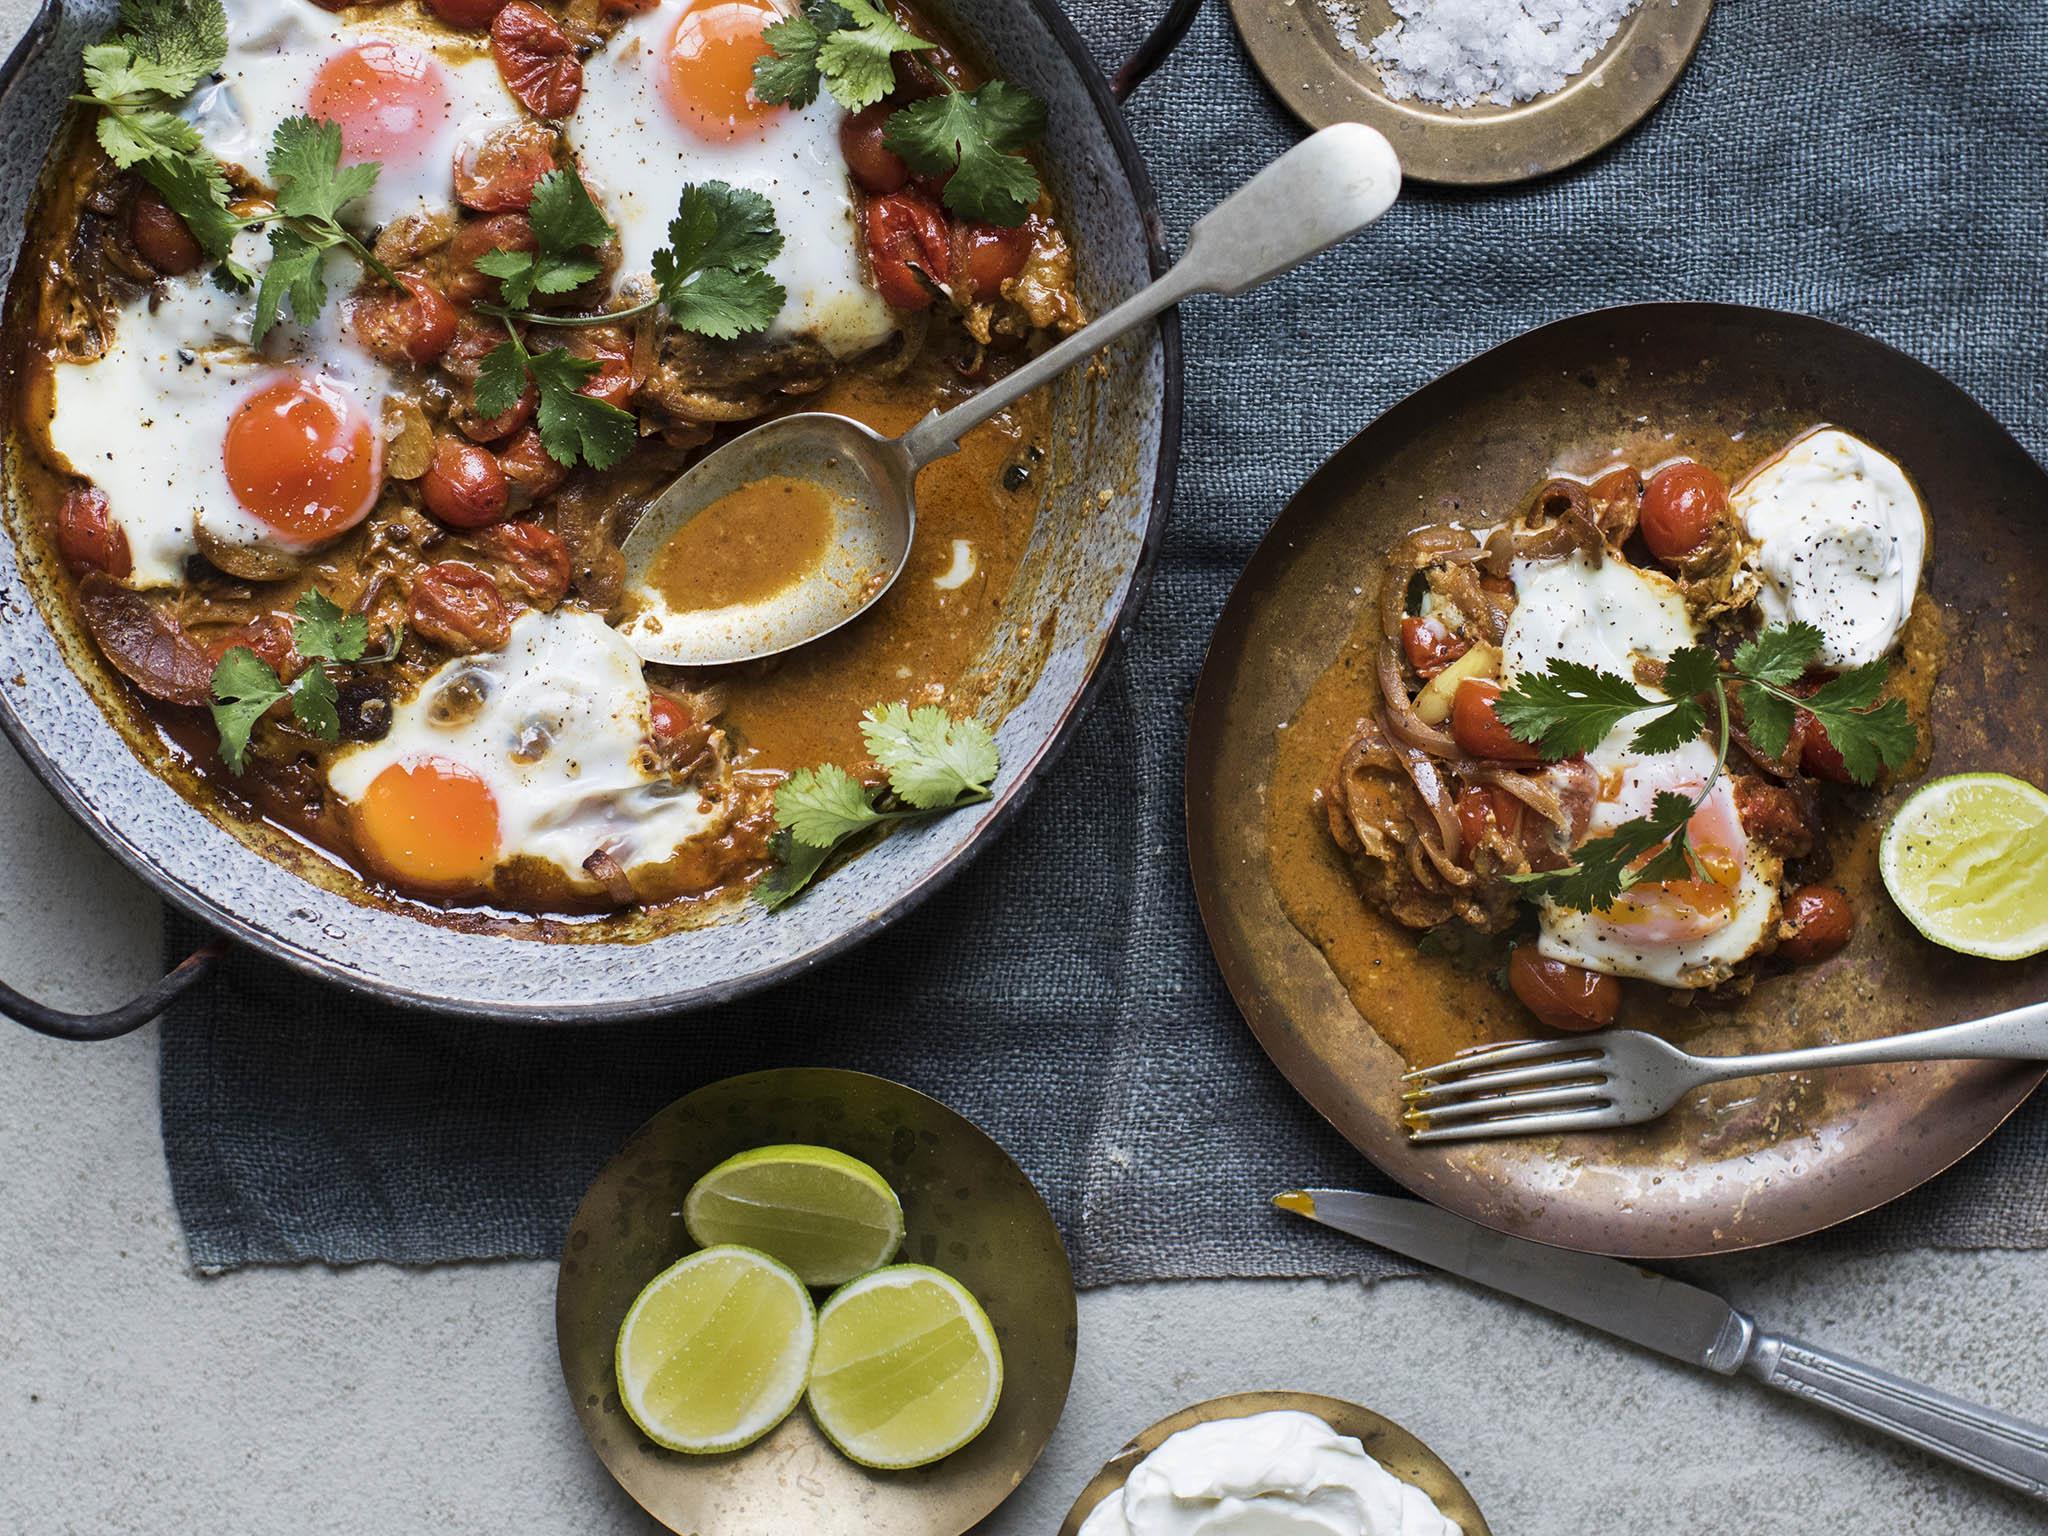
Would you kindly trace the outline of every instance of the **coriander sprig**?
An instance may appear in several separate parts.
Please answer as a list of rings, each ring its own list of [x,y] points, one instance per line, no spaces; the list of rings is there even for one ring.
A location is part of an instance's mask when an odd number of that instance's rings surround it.
[[[568,292],[596,278],[603,269],[595,253],[614,238],[615,232],[573,169],[556,169],[537,182],[528,214],[537,245],[533,252],[507,249],[489,251],[476,261],[477,270],[499,279],[505,307],[524,311],[535,295],[556,295]]]
[[[327,294],[322,266],[327,250],[342,247],[392,287],[402,287],[395,273],[339,222],[340,209],[371,191],[381,170],[375,161],[342,166],[343,138],[338,123],[301,116],[278,124],[266,167],[276,191],[274,220],[269,231],[272,256],[257,291],[251,341],[259,346],[287,302],[300,325],[312,325],[325,305]],[[252,218],[244,223],[268,222],[263,218]]]
[[[830,763],[797,771],[776,790],[775,802],[776,834],[771,844],[779,862],[758,890],[770,910],[786,904],[808,886],[834,851],[851,838],[892,821],[915,819],[988,800],[999,768],[998,748],[991,730],[978,719],[952,717],[934,705],[913,710],[903,703],[871,706],[862,716],[862,740],[888,778],[889,794],[867,788],[842,768]]]
[[[297,603],[293,625],[295,650],[309,665],[289,684],[283,683],[275,669],[248,646],[235,646],[225,653],[213,673],[211,713],[220,738],[220,755],[230,770],[239,774],[245,767],[250,735],[257,721],[279,700],[290,698],[294,716],[320,739],[339,741],[338,689],[326,669],[326,663],[373,664],[394,660],[403,641],[403,628],[395,627],[381,652],[367,655],[368,628],[366,615],[346,613],[319,591],[311,589]]]
[[[538,394],[537,425],[545,451],[559,463],[570,467],[582,462],[600,470],[612,467],[630,453],[638,430],[634,414],[581,391],[584,384],[601,370],[598,362],[573,355],[565,347],[530,353],[514,325],[507,324],[507,339],[484,357],[473,388],[476,411],[488,419],[511,412],[531,382]]]
[[[753,94],[761,102],[803,108],[817,99],[821,86],[851,112],[880,102],[894,86],[893,54],[929,50],[935,45],[902,27],[892,16],[869,0],[805,0],[797,13],[765,29],[763,36],[771,49],[754,63]]]

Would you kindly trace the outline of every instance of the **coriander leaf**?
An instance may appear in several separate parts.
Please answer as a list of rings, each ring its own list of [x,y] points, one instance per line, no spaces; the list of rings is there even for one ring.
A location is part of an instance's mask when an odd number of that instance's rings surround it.
[[[873,808],[869,793],[852,775],[836,765],[828,764],[797,771],[775,791],[775,818],[778,829],[789,832],[796,842],[827,851],[846,838],[875,825],[884,818]]]
[[[1027,91],[996,79],[971,92],[952,90],[918,102],[890,116],[884,129],[884,144],[922,174],[942,176],[952,173],[942,197],[947,206],[965,217],[1010,227],[1019,226],[1041,190],[1033,164],[1016,153],[1043,133],[1047,121],[1045,105]]]
[[[1683,794],[1666,791],[1657,794],[1650,815],[1625,822],[1603,837],[1588,840],[1573,851],[1573,863],[1560,870],[1507,876],[1527,893],[1566,909],[1593,912],[1604,910],[1643,875],[1631,872],[1631,866],[1668,840],[1681,839],[1695,808],[1694,801]],[[1645,869],[1665,870],[1653,879],[1684,878],[1692,871],[1689,856],[1681,849],[1678,875],[1669,873],[1672,856],[1668,851],[1649,862]]]
[[[765,271],[737,272],[711,268],[687,284],[665,290],[665,300],[671,319],[682,329],[722,341],[764,329],[780,311],[787,297],[782,285]],[[656,277],[661,280],[661,252],[656,255]]]
[[[825,35],[807,15],[795,15],[766,27],[761,35],[770,49],[755,60],[751,88],[756,99],[769,105],[786,105],[797,108],[808,106],[816,100],[821,83],[817,57]]]
[[[882,100],[895,87],[892,54],[930,49],[934,45],[903,27],[885,11],[868,0],[839,0],[839,5],[853,22],[824,35],[816,55],[817,69],[834,98],[850,111],[857,111]]]
[[[1787,750],[1794,719],[1794,702],[1784,694],[1760,685],[1737,681],[1734,693],[1742,711],[1744,728],[1749,739],[1765,757],[1777,759]]]
[[[637,434],[637,419],[632,413],[580,392],[581,385],[599,371],[597,362],[576,357],[562,347],[525,357],[525,368],[539,390],[537,423],[545,451],[560,464],[573,465],[580,461],[600,470],[614,466],[630,452]],[[478,410],[487,408],[480,394]]]
[[[1707,725],[1707,713],[1695,697],[1678,695],[1664,711],[1638,728],[1631,739],[1630,748],[1638,753],[1653,754],[1671,752],[1698,738]]]
[[[295,609],[294,642],[299,654],[306,659],[354,662],[362,658],[367,644],[367,615],[347,613],[318,590],[309,590],[300,600]]]
[[[873,707],[864,714],[861,729],[865,745],[888,775],[895,796],[920,810],[940,809],[987,797],[999,765],[995,739],[985,724],[971,717],[956,720],[937,706],[924,706],[913,712],[903,703]]]
[[[1917,746],[1917,731],[1902,700],[1894,698],[1877,705],[1888,675],[1887,664],[1881,660],[1850,670],[1829,681],[1803,702],[1841,755],[1846,769],[1856,783],[1873,784],[1883,768],[1899,769],[1911,758]]]
[[[557,169],[538,182],[529,213],[536,238],[536,249],[532,252],[505,249],[488,252],[476,262],[478,269],[499,279],[505,304],[514,308],[525,308],[535,293],[558,294],[571,291],[598,276],[603,267],[589,252],[610,242],[615,233],[574,170]]]
[[[1663,683],[1663,691],[1672,699],[1686,699],[1711,691],[1719,677],[1719,661],[1714,651],[1708,646],[1692,645],[1674,651],[1666,661]]]
[[[213,719],[220,738],[220,756],[231,772],[240,773],[245,765],[249,736],[257,720],[287,692],[274,670],[247,646],[235,646],[226,652],[214,671],[211,682]]]
[[[342,167],[343,139],[339,123],[302,116],[282,121],[275,130],[267,164],[270,179],[277,186],[276,211],[281,218],[333,221],[342,207],[369,192],[378,178],[379,168],[375,161]]]
[[[478,415],[487,419],[502,416],[511,411],[525,391],[528,381],[525,350],[516,338],[509,338],[485,356],[473,386],[474,403]]]
[[[323,666],[316,662],[305,670],[295,681],[291,690],[293,713],[299,721],[324,740],[337,741],[340,735],[340,721],[338,711],[338,690]]]
[[[170,96],[181,98],[222,64],[229,44],[226,15],[220,0],[123,0],[118,19],[123,32],[118,44],[133,50],[139,64],[152,68],[158,80],[157,89]]]
[[[477,270],[500,280],[502,298],[505,305],[517,309],[527,306],[536,284],[538,260],[534,253],[510,249],[498,249],[485,252],[473,263]]]
[[[196,129],[190,123],[163,109],[148,108],[101,115],[95,131],[101,146],[118,167],[129,168],[161,157],[174,161],[198,153],[201,143]]]
[[[185,158],[158,157],[141,163],[139,172],[182,219],[203,250],[216,259],[225,258],[241,225],[229,208],[229,188],[219,163],[207,155]],[[245,287],[248,274],[231,262],[228,267],[241,275]]]
[[[1740,676],[1780,688],[1796,683],[1822,650],[1822,634],[1813,624],[1801,621],[1784,626],[1767,629],[1738,647],[1732,659],[1733,668]]]
[[[1524,674],[1494,701],[1495,715],[1516,739],[1538,745],[1546,757],[1556,760],[1586,752],[1599,744],[1622,721],[1643,710],[1664,707],[1627,680],[1576,661],[1553,657],[1543,674]]]
[[[745,271],[763,267],[781,253],[784,243],[771,202],[761,193],[719,181],[685,184],[679,197],[678,212],[669,227],[669,263],[686,276],[711,268]]]
[[[797,841],[788,831],[777,831],[770,840],[770,851],[777,863],[756,887],[756,893],[768,910],[773,911],[788,903],[810,884],[833,851],[828,848],[815,848]]]
[[[293,228],[278,224],[270,229],[271,259],[262,274],[255,302],[252,327],[252,344],[259,346],[287,303],[300,325],[310,325],[317,319],[327,297],[322,268],[324,248],[308,241]]]

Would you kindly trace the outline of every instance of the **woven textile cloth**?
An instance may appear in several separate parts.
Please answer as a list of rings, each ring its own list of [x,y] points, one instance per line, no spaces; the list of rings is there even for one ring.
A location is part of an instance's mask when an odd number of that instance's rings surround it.
[[[1644,127],[1583,167],[1531,185],[1477,194],[1413,189],[1373,232],[1255,295],[1188,306],[1185,451],[1163,568],[1092,719],[1002,842],[940,896],[856,953],[763,998],[658,1024],[557,1033],[432,1022],[316,986],[247,955],[164,1024],[162,1126],[178,1205],[198,1267],[304,1260],[409,1262],[553,1254],[584,1186],[637,1123],[673,1098],[726,1074],[774,1065],[831,1064],[877,1071],[936,1094],[995,1134],[1046,1194],[1085,1285],[1152,1278],[1394,1273],[1384,1256],[1271,1213],[1266,1196],[1299,1181],[1387,1187],[1285,1084],[1251,1039],[1217,977],[1194,909],[1179,826],[1186,711],[1207,638],[1232,581],[1277,510],[1316,464],[1394,400],[1472,354],[1539,323],[1599,305],[1650,299],[1722,299],[1816,313],[1872,333],[1936,365],[1986,404],[2039,457],[2048,446],[2048,142],[2048,16],[1995,0],[1723,0],[1689,73]],[[1295,139],[1298,131],[1253,74],[1220,4],[1211,4],[1182,48],[1129,107],[1174,234]],[[2048,1246],[2048,1102],[2038,1102],[1951,1176],[1828,1239],[1863,1246]],[[1153,17],[1152,5],[1069,0],[1105,63],[1124,57]],[[166,943],[181,955],[197,933],[174,919]]]

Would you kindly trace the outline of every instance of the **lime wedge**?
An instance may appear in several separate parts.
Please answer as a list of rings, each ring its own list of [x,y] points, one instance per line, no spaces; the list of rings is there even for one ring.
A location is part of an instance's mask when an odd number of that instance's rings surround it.
[[[684,1205],[685,1224],[699,1245],[741,1244],[771,1255],[794,1271],[808,1286],[837,1286],[889,1262],[905,1238],[901,1205],[888,1183],[869,1165],[839,1151],[811,1145],[771,1145],[741,1153],[714,1167],[691,1188]]]
[[[803,1395],[816,1333],[816,1312],[808,1292],[795,1274],[765,1254],[727,1245],[701,1250],[667,1268],[644,1288],[628,1312],[620,1330],[614,1362],[621,1401],[632,1419],[652,1440],[670,1449],[698,1455],[732,1450],[755,1441],[781,1423]]]
[[[1937,944],[1975,956],[2010,961],[2048,950],[2048,793],[2022,780],[1996,772],[1943,777],[1922,787],[1901,806],[1883,835],[1879,853],[1881,875],[1895,903],[1922,934]]]
[[[821,1310],[808,1401],[817,1426],[852,1460],[869,1467],[894,1470],[921,1466],[950,1455],[974,1439],[991,1420],[1002,1389],[1001,1351],[987,1315],[969,1291],[952,1277],[924,1266],[902,1265],[873,1272],[837,1290]]]

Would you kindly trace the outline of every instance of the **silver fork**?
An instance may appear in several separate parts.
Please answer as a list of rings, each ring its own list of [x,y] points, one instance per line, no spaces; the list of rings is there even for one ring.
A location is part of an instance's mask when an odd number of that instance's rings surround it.
[[[1692,1055],[1655,1036],[1637,1031],[1607,1031],[1553,1040],[1515,1042],[1465,1051],[1448,1061],[1407,1073],[1404,1116],[1412,1143],[1607,1129],[1651,1121],[1669,1110],[1689,1091],[1705,1084],[1772,1073],[1874,1063],[1974,1059],[2048,1060],[2048,1003],[2039,1003],[1981,1019],[1878,1040],[1773,1053],[1705,1057]]]

